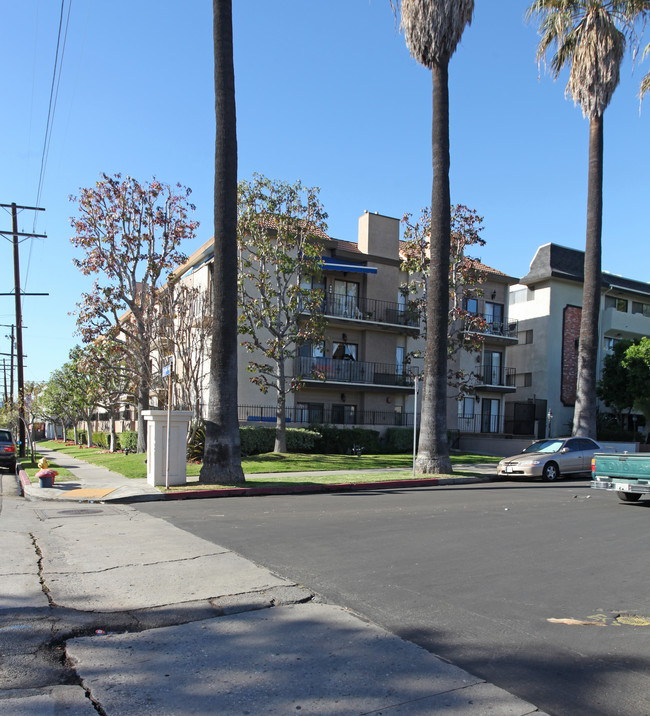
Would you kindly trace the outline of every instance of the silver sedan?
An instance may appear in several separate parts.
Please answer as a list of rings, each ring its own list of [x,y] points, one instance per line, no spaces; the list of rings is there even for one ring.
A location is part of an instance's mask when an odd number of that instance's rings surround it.
[[[568,474],[590,473],[592,456],[598,452],[610,452],[594,440],[588,438],[572,437],[570,438],[550,438],[536,441],[528,447],[520,454],[503,459],[498,463],[497,470],[498,476],[542,477],[545,481],[555,481]]]

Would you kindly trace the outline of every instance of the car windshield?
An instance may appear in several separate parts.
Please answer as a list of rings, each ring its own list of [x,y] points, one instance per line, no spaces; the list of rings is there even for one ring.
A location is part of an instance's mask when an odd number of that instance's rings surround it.
[[[9,431],[5,430],[0,430],[0,441],[7,442],[11,442],[11,434]]]
[[[564,444],[564,440],[540,440],[532,444],[523,450],[523,453],[554,453],[559,451]]]

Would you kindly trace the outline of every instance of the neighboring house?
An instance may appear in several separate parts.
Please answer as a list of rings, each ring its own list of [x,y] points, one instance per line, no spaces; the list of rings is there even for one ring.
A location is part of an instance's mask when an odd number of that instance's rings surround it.
[[[578,348],[583,288],[584,252],[549,243],[538,248],[527,275],[510,288],[510,316],[519,323],[519,343],[510,351],[510,364],[517,372],[517,393],[510,410],[514,413],[515,404],[521,416],[526,404],[530,406],[529,416],[534,413],[537,438],[547,433],[553,436],[571,434],[576,390]],[[598,365],[601,370],[604,356],[616,341],[650,336],[650,284],[603,272],[602,277]]]
[[[424,350],[418,315],[410,307],[399,287],[408,279],[400,268],[399,220],[366,211],[359,219],[357,243],[325,237],[323,255],[323,275],[316,287],[324,292],[323,312],[328,322],[323,345],[302,345],[289,369],[290,374],[303,376],[303,386],[287,399],[287,425],[303,426],[317,422],[378,428],[413,425],[414,379],[422,373],[423,359],[412,357]],[[465,309],[482,315],[481,333],[485,339],[479,352],[459,351],[450,365],[453,373],[461,369],[472,376],[473,394],[458,402],[455,392],[449,391],[448,420],[450,430],[494,433],[504,431],[504,397],[515,390],[515,372],[508,366],[507,349],[517,342],[517,326],[507,315],[508,286],[517,280],[480,264],[486,278],[479,291],[468,293]],[[245,369],[252,356],[240,347],[238,395],[240,423],[247,424],[275,421],[274,393],[263,394],[250,380],[251,374]],[[213,241],[209,240],[173,273],[182,281],[208,291],[210,286]],[[204,400],[206,404],[209,362],[205,359]]]

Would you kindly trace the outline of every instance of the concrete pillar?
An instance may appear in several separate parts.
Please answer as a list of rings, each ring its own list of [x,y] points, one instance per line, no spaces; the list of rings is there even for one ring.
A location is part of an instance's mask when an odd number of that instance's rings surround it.
[[[154,486],[166,486],[167,424],[168,414],[166,410],[148,410],[142,412],[147,428],[147,483]],[[169,444],[170,448],[169,472],[168,485],[181,485],[186,483],[186,446],[188,427],[193,415],[192,411],[171,411]]]

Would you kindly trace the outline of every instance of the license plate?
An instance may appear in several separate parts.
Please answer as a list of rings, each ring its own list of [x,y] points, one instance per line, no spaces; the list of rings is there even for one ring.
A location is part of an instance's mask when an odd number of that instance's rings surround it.
[[[508,473],[512,473],[513,471],[513,470],[512,466],[506,466],[505,468],[505,472]]]
[[[629,491],[629,485],[625,484],[621,484],[620,483],[616,484],[616,490],[619,491]]]

